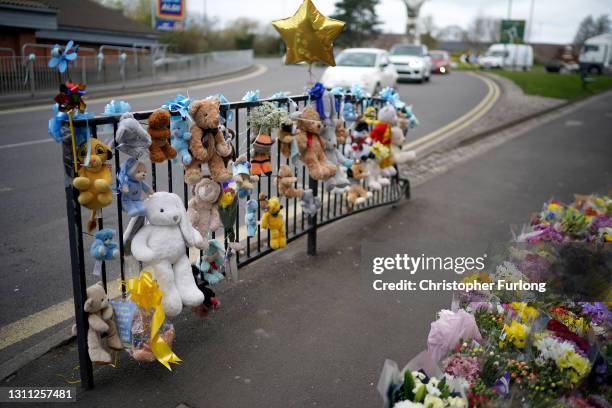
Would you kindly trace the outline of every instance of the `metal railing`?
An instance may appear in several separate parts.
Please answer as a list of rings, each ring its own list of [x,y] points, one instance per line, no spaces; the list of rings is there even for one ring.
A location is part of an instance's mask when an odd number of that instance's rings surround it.
[[[103,46],[98,51],[91,49],[82,49],[75,62],[63,76],[62,80],[70,79],[75,82],[84,83],[90,86],[113,84],[120,89],[136,86],[142,86],[200,79],[223,74],[237,72],[253,65],[253,50],[226,51],[185,55],[171,55],[161,56],[153,54],[142,48]],[[25,96],[34,97],[58,90],[58,69],[48,67],[50,56],[39,56],[32,53],[21,56],[0,55],[0,96]]]
[[[302,213],[299,199],[281,198],[288,243],[307,234],[307,254],[316,256],[316,240],[318,227],[359,212],[395,203],[408,196],[410,191],[409,181],[396,175],[391,180],[390,185],[373,192],[373,196],[364,203],[349,209],[344,195],[325,191],[325,184],[309,177],[307,169],[300,163],[294,166],[294,173],[298,180],[295,184],[296,188],[312,189],[314,194],[322,200],[322,206],[314,216],[308,216]],[[65,190],[76,323],[81,382],[84,388],[93,388],[93,372],[87,349],[87,314],[83,311],[89,271],[93,270],[93,260],[85,255],[92,238],[83,228],[83,223],[89,215],[84,213],[78,202],[79,192],[71,185],[75,174],[70,138],[65,136],[62,146],[65,177]],[[117,187],[117,195],[111,205],[98,212],[98,228],[108,227],[116,229],[120,250],[119,261],[103,262],[101,270],[104,289],[112,278],[126,279],[126,269],[122,236],[128,220],[122,209],[121,192]],[[237,254],[238,268],[272,252],[270,245],[270,234],[258,226],[254,238],[245,237],[244,214],[245,201],[236,198],[239,202],[239,210],[234,228],[235,240],[244,243],[246,247],[243,254]],[[186,206],[193,192],[183,181],[183,170],[179,164],[169,161],[161,164],[150,163],[149,181],[154,190],[174,192],[181,196]],[[257,102],[240,102],[222,106],[222,110],[233,111],[233,121],[226,126],[234,129],[236,135],[232,143],[237,154],[245,153],[250,161],[250,145],[257,135],[252,133],[250,129],[240,131],[251,109],[261,104]],[[92,137],[108,142],[115,139],[119,117],[98,116],[92,119],[73,121],[75,127],[88,127]],[[277,187],[273,176],[262,175],[249,198],[257,198],[261,191],[269,197],[277,195]],[[289,164],[289,160],[282,156],[277,141],[271,154],[272,164],[278,174],[279,166],[284,163]],[[290,99],[300,110],[309,103],[308,96],[295,96]],[[121,153],[115,149],[112,165],[114,175],[121,164]],[[134,117],[142,123],[146,124],[151,111],[134,113]],[[267,100],[289,108],[289,98]],[[368,103],[377,108],[384,104],[384,100],[373,98]],[[227,237],[217,235],[216,239],[222,239],[227,247]],[[260,207],[256,213],[259,220],[263,214]],[[348,150],[351,146],[343,145],[339,149]],[[97,281],[98,277],[90,276],[90,281]],[[68,134],[67,123],[63,130]],[[363,107],[358,103],[358,111]]]

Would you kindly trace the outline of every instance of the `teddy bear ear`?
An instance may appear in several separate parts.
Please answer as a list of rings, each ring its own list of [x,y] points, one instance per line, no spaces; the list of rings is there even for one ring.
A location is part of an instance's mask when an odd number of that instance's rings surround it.
[[[200,100],[199,100],[192,102],[189,108],[189,115],[193,117],[197,112],[202,105],[204,103]]]

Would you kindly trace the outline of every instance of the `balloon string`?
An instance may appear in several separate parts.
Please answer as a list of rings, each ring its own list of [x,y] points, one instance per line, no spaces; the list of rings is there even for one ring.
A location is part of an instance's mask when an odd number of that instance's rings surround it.
[[[307,85],[310,87],[314,85],[314,76],[312,70],[312,63],[309,63],[308,66],[308,71],[309,81]]]

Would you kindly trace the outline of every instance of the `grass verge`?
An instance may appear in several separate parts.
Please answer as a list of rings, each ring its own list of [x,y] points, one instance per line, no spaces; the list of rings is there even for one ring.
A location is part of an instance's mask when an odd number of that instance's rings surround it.
[[[572,100],[586,96],[612,88],[612,77],[608,76],[598,76],[592,77],[592,81],[587,84],[586,88],[583,87],[579,74],[555,74],[537,70],[533,70],[529,72],[515,71],[491,71],[495,74],[511,80],[527,94],[568,100]]]

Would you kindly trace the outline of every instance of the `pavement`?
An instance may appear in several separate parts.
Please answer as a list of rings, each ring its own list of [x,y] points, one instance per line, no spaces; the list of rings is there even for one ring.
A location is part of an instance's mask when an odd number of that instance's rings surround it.
[[[579,104],[562,116],[526,130],[508,141],[415,187],[412,199],[393,207],[385,207],[354,215],[320,230],[317,257],[307,257],[305,240],[299,240],[283,250],[274,253],[241,270],[241,283],[218,287],[222,308],[204,321],[186,312],[174,320],[177,336],[173,349],[184,361],[171,373],[158,364],[138,364],[123,352],[118,367],[96,367],[95,372],[96,389],[79,392],[76,406],[91,407],[124,406],[173,407],[183,404],[189,407],[369,407],[381,404],[375,386],[385,358],[395,359],[401,365],[425,348],[429,325],[438,310],[450,305],[450,294],[425,292],[375,295],[362,290],[360,271],[360,247],[371,242],[382,242],[391,251],[413,254],[481,254],[494,242],[504,242],[550,197],[570,202],[574,194],[607,193],[612,187],[612,140],[609,135],[612,118],[612,92]],[[70,377],[77,360],[75,345],[71,343],[58,348],[29,364],[5,381],[1,386],[67,386],[61,376]]]
[[[50,104],[0,112],[3,130],[0,134],[0,198],[3,204],[0,214],[0,228],[3,232],[0,242],[0,277],[3,283],[0,287],[0,364],[10,360],[25,352],[34,355],[47,351],[39,347],[40,343],[55,344],[64,337],[70,322],[65,320],[73,314],[71,282],[60,149],[46,134],[47,122],[50,116]],[[299,94],[305,90],[306,68],[302,66],[285,66],[275,60],[257,60],[258,70],[244,77],[212,80],[170,90],[154,89],[149,92],[133,95],[120,95],[115,98],[128,101],[134,110],[145,110],[157,107],[180,92],[197,99],[205,97],[215,92],[221,92],[230,100],[240,100],[247,90],[259,89],[262,98],[281,90]],[[450,75],[433,77],[429,84],[400,84],[399,91],[404,100],[414,105],[414,110],[422,122],[422,126],[409,134],[411,138],[418,138],[464,115],[484,98],[487,88],[481,80],[471,74],[456,72]],[[111,97],[97,98],[93,93],[88,100],[88,109],[99,113]],[[118,276],[118,268],[110,268],[109,281]],[[314,73],[318,77],[323,71],[315,68]]]

